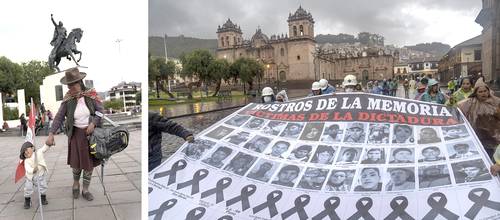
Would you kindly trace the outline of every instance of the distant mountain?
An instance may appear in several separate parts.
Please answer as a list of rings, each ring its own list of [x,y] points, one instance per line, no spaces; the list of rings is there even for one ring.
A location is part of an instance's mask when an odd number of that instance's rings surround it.
[[[409,49],[414,50],[420,51],[432,54],[438,57],[440,57],[446,54],[450,49],[451,48],[450,45],[441,43],[439,42],[434,42],[430,43],[421,43],[416,45],[410,46],[404,46]]]
[[[168,36],[167,39],[167,49],[168,57],[178,58],[183,53],[188,53],[194,50],[199,49],[206,49],[214,55],[217,47],[217,39],[201,39],[181,36],[172,37]],[[149,52],[152,56],[161,57],[165,57],[164,44],[164,37],[149,36]]]
[[[367,32],[360,32],[357,36],[341,33],[337,35],[328,34],[326,35],[320,34],[315,37],[316,42],[319,44],[323,44],[327,43],[334,44],[345,44],[343,43],[350,44],[359,43],[364,45],[371,46],[376,45],[380,46],[384,46],[384,37],[380,35]]]

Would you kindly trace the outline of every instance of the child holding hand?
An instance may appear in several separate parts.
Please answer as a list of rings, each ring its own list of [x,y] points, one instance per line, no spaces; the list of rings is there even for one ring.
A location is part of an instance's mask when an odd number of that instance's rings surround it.
[[[45,161],[44,154],[49,148],[49,146],[45,145],[41,148],[35,151],[34,145],[30,142],[25,142],[22,146],[20,153],[20,159],[24,161],[25,171],[25,175],[26,179],[24,189],[24,195],[25,199],[24,206],[25,209],[29,209],[31,206],[31,196],[34,190],[33,191],[34,186],[38,186],[41,194],[41,203],[46,206],[48,203],[46,196],[47,186],[46,175],[47,177],[47,165]]]

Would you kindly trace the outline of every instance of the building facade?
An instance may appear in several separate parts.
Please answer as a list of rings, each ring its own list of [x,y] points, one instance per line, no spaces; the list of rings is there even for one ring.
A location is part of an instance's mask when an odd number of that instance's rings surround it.
[[[428,58],[419,58],[408,61],[408,64],[411,69],[410,74],[410,75],[415,76],[431,76],[434,78],[439,78],[438,74],[437,76],[439,64],[439,59],[434,57],[430,57]]]
[[[107,93],[106,100],[122,100],[124,103],[126,111],[130,111],[132,109],[136,107],[138,107],[136,103],[136,97],[141,90],[141,83],[133,82],[128,83],[124,82],[120,82],[117,86],[112,87]]]
[[[443,56],[439,62],[438,71],[440,78],[442,82],[447,82],[453,77],[458,77],[471,75],[476,77],[478,73],[482,72],[482,34],[473,38],[467,40],[459,44],[452,48]]]
[[[264,76],[264,81],[269,81],[273,82],[277,80],[282,82],[289,81],[310,81],[315,80],[314,74],[313,53],[315,50],[316,43],[314,39],[314,20],[311,14],[299,7],[295,13],[289,15],[287,20],[289,32],[285,35],[274,35],[269,38],[258,28],[250,40],[243,40],[241,28],[228,19],[225,24],[217,28],[218,46],[216,53],[216,57],[220,59],[227,59],[230,63],[241,57],[254,58],[263,64],[266,68]]]
[[[288,24],[288,33],[269,37],[258,28],[250,40],[243,39],[241,28],[229,19],[223,25],[218,27],[217,32],[218,45],[215,56],[219,59],[225,59],[232,62],[241,57],[254,58],[263,64],[265,68],[263,80],[268,83],[283,82],[295,88],[302,87],[310,87],[311,82],[323,78],[334,81],[341,81],[348,74],[356,75],[358,79],[364,81],[376,79],[393,78],[393,66],[397,60],[392,51],[386,51],[382,48],[366,48],[354,53],[336,49],[319,51],[320,45],[316,44],[314,32],[314,20],[311,14],[299,6],[295,13],[290,13],[287,20]]]
[[[500,19],[500,2],[496,0],[482,0],[482,4],[483,8],[477,16],[475,21],[483,27],[482,34],[482,75],[484,76],[485,82],[490,82],[495,81],[496,89],[500,88]]]

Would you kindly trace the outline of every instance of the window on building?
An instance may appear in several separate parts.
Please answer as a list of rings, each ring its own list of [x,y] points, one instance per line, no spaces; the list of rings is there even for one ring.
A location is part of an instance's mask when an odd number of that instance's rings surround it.
[[[293,26],[293,36],[297,36],[297,27],[295,26]]]
[[[236,45],[237,44],[236,37],[233,37],[233,45]]]
[[[224,47],[224,39],[225,38],[221,37],[221,46]]]
[[[284,56],[285,54],[284,48],[281,48],[280,51],[281,56]]]
[[[226,36],[226,45],[229,46],[229,36]]]
[[[302,25],[299,26],[300,36],[303,36],[304,34],[304,29]]]
[[[481,50],[474,50],[474,60],[476,61],[480,61],[481,59]]]
[[[63,98],[63,90],[62,85],[56,85],[55,88],[56,97],[56,101],[61,101]]]
[[[297,55],[297,60],[300,60],[300,55]]]

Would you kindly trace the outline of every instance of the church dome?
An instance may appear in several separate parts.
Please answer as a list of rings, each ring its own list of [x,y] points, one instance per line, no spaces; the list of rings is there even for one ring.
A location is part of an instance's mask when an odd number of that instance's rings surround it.
[[[222,27],[219,26],[217,30],[217,33],[233,31],[241,34],[242,32],[240,28],[240,27],[235,24],[228,18],[228,20],[224,23]]]
[[[256,31],[256,33],[252,36],[251,41],[253,43],[258,40],[262,40],[264,43],[268,43],[269,39],[268,36],[263,33],[262,32],[260,28],[259,27]]]

